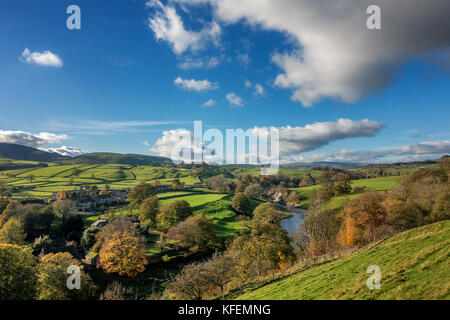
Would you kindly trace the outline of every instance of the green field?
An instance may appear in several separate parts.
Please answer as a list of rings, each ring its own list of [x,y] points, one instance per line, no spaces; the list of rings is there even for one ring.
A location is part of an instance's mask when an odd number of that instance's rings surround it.
[[[192,175],[191,170],[144,166],[138,166],[134,167],[129,165],[109,164],[105,165],[52,165],[47,167],[18,169],[0,171],[0,182],[17,187],[13,195],[17,197],[29,195],[36,196],[50,196],[54,191],[67,190],[72,190],[87,184],[91,185],[94,184],[101,188],[108,184],[113,189],[120,189],[131,188],[142,182],[148,183],[158,181],[163,185],[169,185],[174,179],[178,179],[187,185],[191,185],[200,182],[198,178]],[[29,176],[34,176],[31,181]],[[19,165],[21,162],[13,162]]]
[[[317,266],[312,267],[244,294],[237,299],[264,300],[344,299],[450,299],[450,221],[445,221],[411,230],[394,236],[373,247],[364,248],[349,256]],[[365,284],[370,275],[365,272],[370,265],[378,265],[381,270],[381,290],[369,290]]]
[[[396,187],[400,181],[405,176],[391,176],[389,177],[385,177],[369,179],[355,180],[352,181],[352,187],[360,187],[365,186],[367,191],[372,192],[379,192],[388,191]],[[331,210],[338,210],[342,208],[348,200],[349,200],[360,195],[361,194],[351,194],[347,195],[339,196],[334,197],[327,202],[327,208]],[[301,200],[302,205],[309,206],[314,190],[317,190],[321,187],[318,185],[308,187],[298,188],[291,189],[297,191],[301,197],[302,201]]]

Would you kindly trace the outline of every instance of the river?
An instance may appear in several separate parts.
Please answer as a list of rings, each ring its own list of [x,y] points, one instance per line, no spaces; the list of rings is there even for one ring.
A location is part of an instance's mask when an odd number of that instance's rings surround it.
[[[304,215],[306,214],[307,210],[295,207],[289,207],[285,206],[289,211],[289,213],[293,216],[282,220],[281,225],[281,227],[287,231],[290,236],[293,232],[294,232],[298,231],[301,225],[304,220]]]

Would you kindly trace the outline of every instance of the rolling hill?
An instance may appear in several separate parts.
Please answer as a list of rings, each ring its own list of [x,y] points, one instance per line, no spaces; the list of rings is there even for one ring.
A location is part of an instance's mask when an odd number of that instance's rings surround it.
[[[80,155],[65,161],[66,164],[119,164],[137,166],[160,166],[164,164],[170,164],[173,162],[168,158],[156,156],[152,156],[133,154],[102,153],[98,153],[88,153]]]
[[[346,257],[327,263],[309,268],[268,284],[238,297],[238,299],[263,300],[277,300],[281,299],[292,300],[339,299],[450,299],[450,221],[446,220],[398,234],[379,243],[362,249]],[[377,290],[369,290],[365,284],[370,275],[366,271],[370,265],[379,266],[381,271],[381,288]]]
[[[4,158],[6,159],[27,161],[46,162],[60,161],[64,160],[69,158],[59,154],[42,151],[35,148],[30,147],[16,144],[4,143],[0,143],[0,158]]]

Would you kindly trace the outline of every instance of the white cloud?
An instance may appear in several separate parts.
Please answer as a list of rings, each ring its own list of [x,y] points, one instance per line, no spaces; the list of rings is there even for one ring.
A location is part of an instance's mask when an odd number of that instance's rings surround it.
[[[255,94],[263,96],[261,95],[264,95],[265,91],[263,87],[259,84],[255,84]]]
[[[64,140],[68,140],[68,136],[64,134],[55,134],[46,132],[42,132],[37,134],[32,133],[23,131],[17,131],[1,130],[0,128],[0,143],[6,143],[17,144],[26,146],[36,148],[43,151],[57,153],[66,156],[74,156],[79,155],[87,152],[80,149],[73,147],[66,146],[54,147],[43,147],[46,145],[59,143]]]
[[[263,86],[259,84],[257,84],[253,85],[250,81],[246,80],[245,81],[245,86],[247,89],[252,88],[254,89],[254,95],[257,96],[263,96],[265,94],[265,90]]]
[[[361,137],[372,137],[385,126],[378,122],[366,119],[359,121],[355,121],[348,119],[339,119],[335,122],[318,122],[301,127],[292,127],[290,126],[278,128],[279,136],[280,156],[294,155],[300,153],[314,150],[326,145],[334,141],[348,138]],[[263,136],[270,132],[270,128],[263,128],[255,127],[252,132],[256,136]]]
[[[226,98],[230,104],[235,105],[241,107],[243,107],[243,102],[242,98],[235,94],[236,93],[231,92],[226,95]]]
[[[209,100],[202,104],[202,106],[207,107],[212,107],[212,106],[216,105],[216,101],[212,99],[209,99]]]
[[[63,62],[61,58],[57,55],[49,51],[45,51],[41,53],[39,52],[31,52],[27,47],[19,58],[19,60],[31,64],[37,64],[42,66],[57,67],[61,67],[63,66]]]
[[[339,162],[364,162],[368,163],[372,162],[395,161],[405,161],[422,160],[439,157],[446,154],[450,154],[450,140],[445,140],[443,141],[428,141],[406,146],[402,146],[377,150],[362,151],[356,150],[343,150],[330,154],[326,154],[298,155],[285,158],[283,162],[287,163],[292,162],[312,162],[316,161]]]
[[[199,31],[191,31],[186,29],[182,20],[178,14],[174,6],[162,4],[159,0],[152,0],[147,2],[147,6],[154,9],[153,15],[149,19],[149,27],[154,33],[156,39],[167,41],[171,46],[174,52],[179,55],[189,50],[195,51],[204,48],[207,43],[212,43],[218,46],[222,30],[218,23],[213,20],[210,24]]]
[[[220,64],[221,58],[219,57],[211,57],[209,58],[197,58],[195,59],[191,58],[187,58],[183,61],[178,64],[178,67],[185,70],[195,69],[202,68],[208,69],[212,69],[216,67]]]
[[[65,146],[60,146],[62,147],[52,148],[48,148],[40,147],[39,149],[43,151],[57,153],[64,156],[68,156],[72,157],[77,156],[88,152],[77,148]]]
[[[250,64],[251,60],[248,53],[238,53],[236,57],[236,58],[238,62],[241,66],[246,67]]]
[[[450,5],[449,0],[416,0],[402,1],[380,0],[341,0],[325,1],[303,0],[174,0],[185,5],[205,3],[210,3],[213,7],[215,17],[226,24],[244,21],[267,30],[275,30],[286,34],[298,48],[290,52],[274,54],[273,61],[283,71],[276,77],[275,85],[293,91],[292,100],[300,102],[308,108],[326,97],[347,103],[354,102],[363,97],[377,93],[390,84],[395,74],[402,64],[416,58],[422,58],[426,54],[433,52],[445,53],[449,43],[450,20],[448,16]],[[368,30],[366,26],[366,10],[369,5],[380,5],[382,12],[382,30]]]
[[[175,79],[174,84],[186,90],[201,91],[205,91],[218,89],[219,85],[217,83],[213,83],[208,80],[196,80],[192,79],[188,80],[189,79],[183,79],[179,77]]]
[[[44,145],[49,144],[59,143],[60,141],[68,139],[68,136],[64,134],[59,134],[61,135],[46,132],[42,132],[38,134],[33,134],[28,132],[22,131],[14,131],[4,130],[0,129],[0,142],[5,143],[19,144],[36,148],[40,147]]]

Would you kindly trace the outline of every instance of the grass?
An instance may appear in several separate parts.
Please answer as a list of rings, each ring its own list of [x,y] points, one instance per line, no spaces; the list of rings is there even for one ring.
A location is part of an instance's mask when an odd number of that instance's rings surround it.
[[[344,299],[450,299],[450,282],[449,278],[450,262],[450,221],[445,221],[411,230],[394,236],[371,248],[364,248],[349,256],[334,261],[310,268],[269,284],[238,297],[238,299],[265,300]],[[365,284],[370,275],[365,272],[370,265],[378,265],[381,270],[381,290],[369,290]]]
[[[396,187],[401,179],[404,177],[400,176],[388,176],[390,177],[385,177],[369,179],[355,180],[352,181],[352,187],[360,187],[365,186],[368,192],[381,192],[388,191]],[[339,196],[334,197],[328,201],[326,205],[329,210],[336,211],[342,209],[345,203],[349,200],[360,195],[361,194],[351,194],[347,195]],[[313,186],[300,188],[291,189],[298,192],[302,199],[301,204],[307,207],[310,203],[312,199],[313,192],[321,187],[318,185]]]

